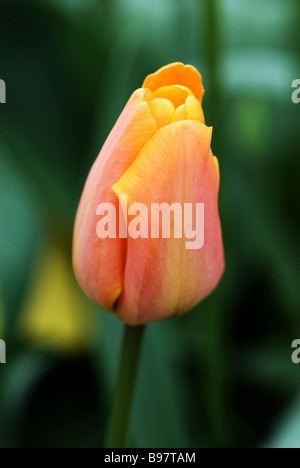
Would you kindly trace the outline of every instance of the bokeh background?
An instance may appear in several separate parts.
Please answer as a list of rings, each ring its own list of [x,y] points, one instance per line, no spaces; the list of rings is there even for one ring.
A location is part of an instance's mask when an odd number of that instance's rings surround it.
[[[0,76],[7,84],[7,103],[0,106],[0,336],[7,343],[7,365],[0,365],[0,447],[96,447],[102,444],[108,416],[123,326],[110,314],[96,308],[84,297],[73,276],[71,261],[72,226],[83,184],[91,166],[116,119],[132,92],[141,85],[145,76],[169,62],[181,61],[195,65],[203,74],[206,91],[204,108],[208,124],[214,126],[213,149],[219,158],[222,178],[220,201],[227,265],[226,273],[218,289],[195,310],[183,317],[147,327],[130,436],[131,447],[300,447],[300,367],[291,362],[291,342],[300,337],[299,240],[300,160],[299,106],[292,103],[292,81],[300,76],[300,4],[297,0],[0,0]]]

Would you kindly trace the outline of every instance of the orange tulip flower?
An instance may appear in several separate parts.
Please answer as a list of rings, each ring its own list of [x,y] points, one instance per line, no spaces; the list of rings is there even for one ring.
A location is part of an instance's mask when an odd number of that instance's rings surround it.
[[[224,270],[224,256],[220,221],[218,209],[219,175],[218,162],[210,150],[212,129],[206,126],[202,109],[203,86],[201,76],[194,67],[176,63],[167,66],[146,78],[142,88],[134,92],[103,147],[91,171],[86,183],[77,214],[74,233],[73,260],[75,273],[82,288],[93,301],[103,308],[113,312],[122,320],[131,325],[143,324],[168,318],[186,312],[211,293],[219,282]],[[184,206],[188,204],[204,206],[203,248],[186,248],[186,238],[174,236],[175,222],[171,222],[171,234],[168,239],[163,236],[125,236],[121,228],[122,221],[127,215],[127,208],[118,202],[125,197],[129,204],[141,203],[151,211],[151,205],[164,203],[171,207],[175,203]],[[114,225],[116,236],[102,238],[96,235],[100,216],[99,205],[104,207],[113,206],[115,210],[108,214],[108,221],[115,215]]]

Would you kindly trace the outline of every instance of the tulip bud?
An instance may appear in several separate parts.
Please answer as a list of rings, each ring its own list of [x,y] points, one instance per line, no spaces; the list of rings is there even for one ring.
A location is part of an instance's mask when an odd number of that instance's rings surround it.
[[[146,78],[142,88],[134,92],[103,147],[88,177],[79,206],[74,229],[73,256],[74,269],[79,282],[85,292],[97,305],[116,314],[118,318],[132,325],[143,324],[164,319],[187,312],[212,292],[219,282],[224,270],[224,256],[220,221],[218,209],[219,175],[218,162],[210,150],[212,129],[206,126],[202,108],[203,89],[201,76],[194,67],[176,63],[165,67]]]

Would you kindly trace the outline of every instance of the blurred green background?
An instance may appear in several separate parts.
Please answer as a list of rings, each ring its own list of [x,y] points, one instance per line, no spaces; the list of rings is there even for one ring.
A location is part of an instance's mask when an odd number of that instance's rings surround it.
[[[71,248],[73,220],[86,176],[104,141],[131,93],[142,84],[144,77],[169,62],[181,61],[195,65],[202,72],[206,90],[204,109],[208,124],[214,125],[213,148],[219,158],[221,170],[220,206],[226,254],[227,270],[222,282],[213,295],[184,317],[148,326],[129,441],[132,447],[300,447],[300,367],[291,362],[291,342],[300,337],[299,239],[300,199],[299,119],[300,107],[291,102],[292,81],[300,76],[300,3],[296,0],[0,0],[0,77],[7,85],[7,103],[0,106],[0,336],[7,343],[7,365],[0,365],[0,447],[98,447],[103,439],[108,416],[123,326],[113,316],[97,309],[81,293],[72,273]]]

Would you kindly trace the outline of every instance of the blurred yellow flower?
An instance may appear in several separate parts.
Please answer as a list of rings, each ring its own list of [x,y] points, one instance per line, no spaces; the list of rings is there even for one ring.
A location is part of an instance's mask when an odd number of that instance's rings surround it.
[[[46,246],[39,259],[31,281],[19,322],[18,331],[22,338],[34,344],[48,347],[65,352],[75,351],[87,347],[91,343],[92,317],[88,312],[85,300],[75,281],[67,254],[58,242]]]

